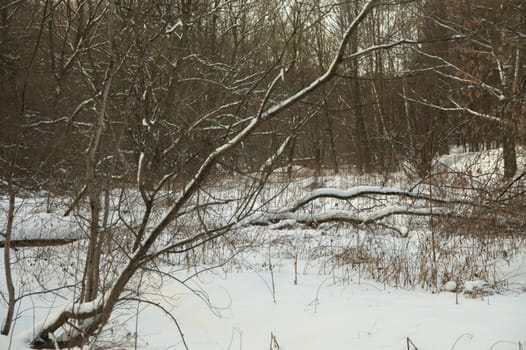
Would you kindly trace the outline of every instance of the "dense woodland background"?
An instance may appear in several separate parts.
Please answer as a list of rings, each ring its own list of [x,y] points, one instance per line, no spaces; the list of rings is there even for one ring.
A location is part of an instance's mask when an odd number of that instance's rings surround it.
[[[191,175],[200,160],[244,123],[242,119],[257,112],[268,83],[281,71],[287,72],[269,96],[269,104],[297,90],[325,70],[344,30],[362,6],[362,1],[221,1],[113,1],[110,7],[106,1],[2,1],[0,9],[0,81],[1,87],[0,176],[5,183],[12,176],[22,188],[61,191],[79,190],[86,173],[86,154],[101,112],[105,120],[96,161],[96,176],[125,184],[135,181],[139,155],[145,154],[149,173],[159,178],[175,169],[179,180]],[[348,52],[407,38],[419,43],[401,45],[356,58],[345,58],[337,78],[263,126],[220,161],[226,171],[250,171],[290,133],[299,133],[281,163],[306,165],[316,169],[330,169],[337,173],[343,166],[362,172],[387,172],[409,165],[419,177],[429,175],[433,156],[446,153],[453,144],[471,151],[504,146],[507,153],[525,142],[526,40],[526,8],[521,0],[455,1],[407,1],[374,9],[350,40]],[[512,153],[506,163],[508,177],[516,171]],[[308,115],[300,131],[296,125]]]

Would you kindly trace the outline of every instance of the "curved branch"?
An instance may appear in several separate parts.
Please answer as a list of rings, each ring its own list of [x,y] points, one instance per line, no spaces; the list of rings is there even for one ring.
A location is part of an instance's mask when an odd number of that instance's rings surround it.
[[[282,211],[285,212],[294,212],[296,211],[310,202],[320,198],[332,198],[344,200],[348,200],[368,195],[374,195],[397,196],[425,200],[436,203],[443,204],[463,204],[473,206],[479,205],[471,201],[460,199],[450,199],[432,196],[426,193],[420,193],[391,187],[375,186],[357,186],[347,190],[329,188],[323,188],[314,190],[309,194],[299,200],[290,208]]]

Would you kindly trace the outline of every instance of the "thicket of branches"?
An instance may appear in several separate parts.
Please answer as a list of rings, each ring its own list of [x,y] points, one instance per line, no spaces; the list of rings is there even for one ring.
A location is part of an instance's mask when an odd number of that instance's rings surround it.
[[[16,198],[37,190],[68,196],[69,208],[64,215],[77,215],[87,238],[82,276],[74,281],[72,302],[57,317],[47,320],[31,341],[34,348],[68,347],[85,344],[102,329],[125,294],[127,286],[139,272],[149,269],[160,257],[188,251],[247,222],[258,204],[258,196],[274,167],[304,165],[320,174],[322,169],[385,173],[403,169],[435,186],[437,182],[433,160],[454,145],[474,150],[503,147],[505,183],[497,186],[501,192],[484,199],[484,187],[466,202],[444,204],[463,204],[463,213],[485,214],[488,207],[505,210],[515,204],[523,206],[522,174],[517,174],[517,159],[525,140],[526,48],[526,8],[519,0],[472,1],[261,1],[251,0],[109,1],[105,0],[27,1],[1,0],[0,5],[0,190],[9,200],[4,238],[4,256],[9,310],[1,333],[9,334],[16,298],[10,270],[10,238],[15,220]],[[237,197],[215,198],[206,187],[224,174],[248,176]],[[397,214],[455,216],[443,209],[402,208]],[[383,216],[366,219],[345,214],[335,219],[360,224],[379,221]],[[207,215],[234,202],[220,221],[211,223]],[[472,187],[469,174],[459,174],[459,188]],[[431,203],[438,198],[433,191],[413,194]],[[192,232],[186,231],[188,221],[192,222]],[[413,192],[395,194],[412,197]]]
[[[283,69],[287,78],[275,86],[268,99],[270,103],[302,87],[328,67],[339,38],[361,7],[359,1],[341,5],[328,2],[260,2],[246,1],[117,2],[113,9],[102,1],[2,2],[0,34],[0,69],[2,89],[1,174],[4,183],[14,165],[17,181],[26,188],[59,191],[80,190],[84,176],[84,160],[76,155],[88,149],[92,134],[94,110],[104,109],[105,124],[100,136],[101,155],[96,170],[124,183],[134,182],[140,152],[145,153],[146,165],[157,178],[176,168],[180,179],[188,177],[206,154],[232,132],[232,125],[244,115],[256,113],[267,84]],[[377,50],[369,55],[346,58],[335,79],[244,141],[242,151],[231,152],[221,160],[226,169],[254,170],[267,151],[283,139],[297,120],[314,113],[289,148],[285,162],[337,170],[346,165],[362,171],[381,171],[399,169],[403,163],[412,163],[420,176],[428,175],[434,155],[447,153],[452,143],[470,150],[505,147],[506,175],[512,177],[516,170],[514,147],[524,143],[525,79],[525,10],[520,1],[504,0],[473,4],[466,1],[414,1],[401,6],[385,6],[374,10],[350,39],[347,52],[409,38],[422,42],[416,46]]]

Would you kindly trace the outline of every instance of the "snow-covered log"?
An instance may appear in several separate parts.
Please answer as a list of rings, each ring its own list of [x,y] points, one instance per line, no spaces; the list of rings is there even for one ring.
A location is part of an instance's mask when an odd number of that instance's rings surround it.
[[[378,223],[383,219],[396,215],[417,216],[447,216],[456,215],[452,209],[456,204],[471,207],[480,205],[467,199],[457,198],[444,198],[425,193],[417,192],[394,187],[374,186],[357,186],[347,190],[332,188],[322,188],[314,190],[297,201],[290,207],[274,213],[269,213],[251,221],[251,224],[264,226],[273,224],[283,221],[294,221],[298,223],[313,226],[327,222],[343,222],[355,225],[366,225]],[[400,198],[396,205],[392,201],[381,204],[377,209],[369,210],[359,208],[346,210],[333,210],[325,212],[311,213],[297,212],[302,208],[313,201],[322,198],[330,198],[340,200],[351,200],[367,196],[379,198],[388,196]],[[412,199],[411,204],[403,199]]]
[[[441,197],[423,192],[417,192],[394,187],[372,186],[357,186],[347,190],[332,188],[325,188],[315,189],[297,201],[290,207],[259,216],[243,224],[262,226],[272,225],[281,222],[292,222],[312,226],[328,222],[342,222],[354,225],[365,225],[376,224],[386,226],[382,220],[392,216],[421,216],[450,217],[465,220],[474,220],[478,222],[485,222],[490,225],[498,224],[510,229],[521,230],[524,226],[524,220],[507,217],[495,212],[491,202],[486,203],[468,198],[453,198]],[[375,205],[367,207],[353,206],[348,209],[333,210],[322,212],[299,211],[310,203],[318,199],[325,198],[347,201],[366,197],[368,201],[373,201]],[[390,227],[396,231],[396,227]]]
[[[72,243],[79,239],[73,238],[68,239],[66,238],[60,238],[56,239],[50,238],[45,238],[41,239],[32,239],[10,240],[10,248],[37,247],[47,247],[64,245]],[[0,248],[4,248],[6,244],[3,238],[0,242]]]
[[[399,188],[378,186],[357,186],[348,190],[344,190],[331,188],[324,188],[316,189],[296,202],[293,206],[285,210],[288,212],[295,212],[300,208],[313,201],[320,198],[332,198],[344,200],[348,200],[369,195],[373,195],[396,196],[424,200],[440,204],[461,204],[474,205],[474,203],[468,200],[460,199],[451,199],[434,196],[426,193],[422,193],[405,190]]]
[[[259,225],[264,226],[286,220],[292,220],[299,223],[312,226],[328,222],[344,222],[356,225],[366,225],[374,223],[388,217],[395,215],[428,216],[441,216],[450,215],[451,211],[447,208],[441,207],[423,207],[415,208],[400,206],[389,206],[366,214],[362,214],[344,210],[336,210],[313,214],[307,213],[282,212],[265,215],[251,222],[254,225]]]
[[[15,216],[10,244],[11,247],[22,247],[53,246],[71,243],[85,237],[82,228],[74,218],[70,217],[65,217],[56,213],[42,213],[34,213],[23,216]],[[0,221],[0,247],[4,247],[5,245],[2,223]]]

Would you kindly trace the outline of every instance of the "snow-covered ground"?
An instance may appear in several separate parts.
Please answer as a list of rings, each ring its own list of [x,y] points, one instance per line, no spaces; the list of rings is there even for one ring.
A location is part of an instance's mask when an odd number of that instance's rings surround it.
[[[406,349],[407,337],[420,349],[519,349],[519,342],[526,344],[526,294],[497,295],[474,299],[459,295],[457,305],[455,293],[432,294],[427,291],[388,288],[373,282],[361,282],[353,281],[342,283],[330,277],[315,275],[300,275],[298,285],[293,284],[293,272],[289,267],[274,274],[276,304],[268,287],[272,285],[270,273],[241,272],[224,275],[204,274],[197,284],[206,291],[221,317],[217,317],[195,296],[175,283],[166,286],[166,290],[177,297],[173,307],[190,349],[268,349],[272,333],[282,349]],[[172,345],[179,349],[180,344],[175,327],[158,311],[149,308],[145,310],[138,327],[141,340],[148,343],[148,348],[165,349]]]
[[[526,241],[524,236],[484,238],[436,234],[438,279],[432,279],[431,234],[426,219],[394,217],[385,222],[398,228],[399,236],[392,230],[330,222],[311,227],[288,219],[264,227],[240,225],[225,238],[191,251],[161,260],[155,267],[158,272],[148,272],[132,281],[125,301],[121,303],[97,343],[101,349],[185,349],[197,350],[204,349],[427,349],[486,350],[523,349],[526,344]],[[41,322],[72,300],[79,287],[66,286],[82,275],[85,243],[81,240],[69,246],[46,248],[21,248],[13,254],[13,270],[17,293],[27,295],[17,304],[15,324],[10,337],[0,336],[0,349],[27,350],[27,342]],[[297,179],[286,184],[274,184],[260,194],[262,202],[270,204],[260,208],[277,212],[315,194],[340,194],[344,197],[366,185],[379,191],[386,186],[407,190],[397,174],[388,179],[340,175]],[[54,235],[83,237],[83,220],[61,217],[67,205],[59,198],[53,198],[54,206],[45,205],[46,197],[25,198],[18,204],[15,235],[21,238],[40,238]],[[304,214],[335,210],[376,210],[377,206],[403,203],[396,198],[372,199],[368,197],[341,202],[332,198],[317,198],[299,210]],[[212,227],[231,214],[232,208],[227,206],[203,219]],[[239,188],[220,186],[211,190],[216,198],[236,198]],[[126,216],[139,217],[142,210],[131,191]],[[4,317],[6,310],[5,280],[3,272],[0,276],[0,316]],[[451,167],[461,166],[468,156],[442,159]],[[0,229],[5,225],[6,198],[0,198]],[[191,229],[192,221],[189,217],[180,227]],[[109,220],[118,230],[118,223],[113,212]],[[110,273],[103,276],[104,283],[112,282]],[[311,190],[330,187],[338,190]],[[120,262],[108,258],[108,264]],[[31,294],[45,290],[45,294]]]
[[[479,281],[467,281],[456,292],[435,291],[431,288],[398,288],[363,277],[369,275],[347,265],[335,266],[335,260],[322,251],[314,252],[332,241],[333,249],[343,242],[351,243],[350,236],[331,239],[315,230],[275,230],[257,234],[247,228],[245,234],[251,243],[232,256],[224,250],[218,258],[210,247],[194,257],[164,262],[161,272],[147,275],[137,296],[148,302],[129,301],[120,306],[113,321],[107,326],[99,345],[108,345],[110,349],[185,349],[178,327],[165,312],[170,312],[177,321],[189,349],[269,349],[272,336],[281,349],[407,349],[408,339],[420,349],[494,350],[517,349],[526,341],[526,254],[516,254],[513,258],[495,265],[495,279],[509,282],[505,287],[492,288]],[[68,302],[56,293],[26,297],[18,307],[13,338],[0,337],[0,349],[27,350],[27,340],[37,325],[55,310]],[[50,265],[74,259],[73,254],[47,260]],[[5,303],[1,303],[1,313],[5,315]],[[0,288],[6,290],[2,276]],[[35,270],[47,271],[43,265]],[[222,265],[211,269],[212,263]],[[476,293],[478,286],[485,288]]]
[[[174,281],[165,281],[160,289],[149,287],[147,298],[173,313],[182,331],[189,349],[196,350],[229,349],[279,349],[270,347],[272,334],[281,349],[407,349],[407,338],[420,349],[494,350],[520,349],[519,344],[526,344],[526,294],[509,292],[502,295],[487,295],[473,298],[465,295],[445,292],[434,294],[428,290],[392,288],[370,281],[359,281],[357,273],[343,281],[334,275],[306,274],[300,273],[296,285],[292,263],[273,269],[273,274],[267,269],[224,272],[220,269],[204,272],[192,278],[186,286]],[[121,312],[115,323],[125,322],[128,331],[107,330],[105,338],[114,335],[111,345],[117,348],[134,348],[136,333],[138,349],[184,349],[177,326],[159,307],[135,302]],[[48,297],[45,301],[37,299],[25,302],[19,311],[13,342],[10,347],[8,338],[0,337],[0,349],[26,349],[24,338],[38,320],[43,318],[49,310],[40,308],[40,303],[61,305],[62,300]],[[174,277],[183,278],[189,274],[181,271],[173,273]],[[305,269],[304,263],[300,262],[299,270]]]
[[[450,292],[433,293],[433,289],[397,288],[361,277],[360,272],[345,266],[335,268],[333,259],[325,256],[326,252],[311,253],[317,249],[326,250],[329,238],[325,236],[306,235],[298,230],[282,231],[287,237],[300,236],[300,240],[286,242],[287,249],[266,245],[244,252],[223,267],[201,273],[191,278],[185,285],[166,277],[162,280],[155,273],[143,286],[140,296],[164,308],[173,314],[180,326],[189,349],[268,349],[273,334],[281,349],[407,349],[407,337],[421,349],[519,349],[519,343],[526,344],[526,254],[519,254],[509,263],[503,260],[497,266],[498,280],[510,281],[509,288],[501,288],[494,294],[473,295],[459,291],[458,295]],[[137,349],[184,349],[176,324],[159,307],[143,302],[128,302],[116,313],[117,317],[103,335],[112,349],[127,349],[135,347],[134,333],[137,333]],[[48,308],[52,305],[57,308],[68,302],[54,293],[25,298],[17,310],[17,317],[12,344],[8,337],[0,337],[0,349],[26,349],[28,337],[39,323],[52,313]],[[194,265],[188,271],[184,265],[165,264],[163,270],[181,281],[210,265]],[[34,271],[52,271],[63,261],[74,259],[74,255],[49,259]],[[297,261],[297,277],[294,271],[294,252],[305,258],[309,250],[311,259]],[[470,292],[477,283],[467,280],[465,286]],[[1,304],[1,314],[5,315],[5,303]],[[333,240],[335,251],[338,239]],[[5,289],[2,275],[1,289]],[[197,256],[196,261],[207,260]],[[26,285],[26,293],[32,289]]]

